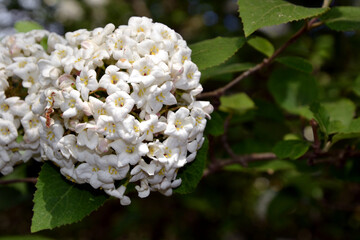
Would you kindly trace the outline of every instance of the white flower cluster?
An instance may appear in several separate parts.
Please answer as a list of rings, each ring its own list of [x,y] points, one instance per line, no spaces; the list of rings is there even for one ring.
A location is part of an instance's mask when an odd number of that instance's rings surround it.
[[[129,182],[136,182],[136,189],[140,198],[147,197],[151,191],[158,191],[165,195],[172,195],[172,189],[181,185],[181,179],[177,179],[177,171],[187,163],[193,161],[204,140],[203,136],[206,120],[213,109],[209,102],[195,101],[195,96],[203,90],[199,82],[200,74],[197,67],[191,60],[191,51],[181,36],[167,26],[145,17],[131,17],[128,24],[116,28],[112,24],[89,31],[83,29],[66,33],[65,38],[43,30],[36,30],[7,37],[0,42],[0,171],[4,175],[12,172],[14,164],[27,161],[31,158],[52,161],[60,168],[60,172],[70,180],[77,183],[88,183],[94,188],[104,190],[107,194],[117,197],[123,205],[129,204],[130,200],[124,193]]]

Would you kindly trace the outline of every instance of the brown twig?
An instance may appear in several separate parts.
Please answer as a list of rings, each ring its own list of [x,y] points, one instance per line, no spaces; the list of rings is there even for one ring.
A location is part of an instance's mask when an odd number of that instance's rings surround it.
[[[286,42],[279,48],[273,53],[273,55],[268,58],[266,58],[260,63],[244,72],[237,77],[226,85],[213,91],[203,93],[198,95],[197,99],[212,97],[219,97],[223,95],[227,90],[231,88],[242,80],[258,71],[271,64],[277,56],[281,54],[286,48],[298,39],[301,35],[305,33],[309,30],[313,28],[312,26],[319,20],[315,18],[313,19],[312,19],[308,22],[301,28]]]
[[[311,119],[310,122],[310,124],[312,128],[313,133],[314,141],[312,145],[315,153],[317,153],[321,152],[321,144],[318,134],[318,124],[315,119]]]
[[[37,180],[37,178],[25,178],[21,179],[14,179],[4,180],[0,180],[0,185],[4,185],[18,183],[23,183],[21,182],[27,183],[31,183],[36,184]]]

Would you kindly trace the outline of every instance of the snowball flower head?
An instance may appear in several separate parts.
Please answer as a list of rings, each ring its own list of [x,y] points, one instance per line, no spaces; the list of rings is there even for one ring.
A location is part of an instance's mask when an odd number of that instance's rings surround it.
[[[53,161],[58,167],[61,174],[72,181],[81,184],[86,183],[97,189],[101,189],[109,195],[120,199],[121,204],[126,205],[131,203],[125,183],[134,182],[139,197],[145,198],[153,191],[157,191],[167,196],[171,195],[174,188],[178,187],[182,181],[177,175],[179,169],[195,159],[198,150],[204,142],[203,131],[213,109],[209,102],[196,101],[196,96],[203,90],[200,81],[201,74],[195,64],[191,60],[191,50],[181,36],[164,24],[156,23],[145,17],[131,17],[128,24],[117,28],[112,24],[91,31],[83,29],[66,33],[65,38],[56,34],[38,30],[23,34],[17,34],[2,39],[1,44],[2,58],[0,58],[1,81],[0,86],[0,172],[5,175],[12,171],[14,165],[28,160],[30,152],[33,159]],[[5,91],[9,86],[20,89],[24,86],[26,91],[17,91],[23,95],[17,96],[8,94],[16,91]],[[30,48],[22,42],[25,36],[34,46]],[[45,50],[40,43],[47,38],[48,46]]]

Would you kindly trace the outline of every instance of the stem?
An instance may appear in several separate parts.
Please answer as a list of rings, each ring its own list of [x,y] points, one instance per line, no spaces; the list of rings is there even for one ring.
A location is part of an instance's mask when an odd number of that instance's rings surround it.
[[[217,89],[213,91],[203,93],[198,95],[197,98],[198,99],[210,97],[219,97],[223,95],[227,90],[231,88],[245,78],[249,76],[267,66],[271,64],[275,58],[283,52],[287,47],[293,43],[303,34],[312,28],[315,23],[317,27],[318,25],[317,18],[313,18],[308,22],[301,28],[286,42],[279,48],[273,53],[273,55],[268,58],[266,58],[260,63],[244,72],[229,83],[223,87]]]
[[[321,143],[319,139],[318,132],[318,123],[314,120],[316,119],[311,119],[310,122],[310,124],[312,128],[314,138],[313,149],[314,147],[314,152],[317,153],[321,152],[320,147],[321,147]]]
[[[36,184],[37,180],[37,178],[25,178],[21,179],[14,179],[4,180],[0,180],[0,185],[5,185],[9,184],[20,183],[24,182],[27,183],[31,183]]]

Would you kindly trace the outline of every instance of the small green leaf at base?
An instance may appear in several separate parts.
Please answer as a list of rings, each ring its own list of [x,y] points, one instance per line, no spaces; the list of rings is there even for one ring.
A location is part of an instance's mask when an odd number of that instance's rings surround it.
[[[208,153],[209,145],[208,140],[205,138],[203,145],[199,151],[198,151],[196,159],[192,162],[186,165],[179,171],[178,178],[181,178],[182,180],[181,186],[174,190],[175,193],[182,194],[188,194],[194,191],[195,190],[203,175],[203,173]]]
[[[36,187],[37,189],[34,195],[34,206],[33,210],[34,214],[32,219],[31,232],[35,232],[46,229],[52,229],[66,224],[70,224],[79,221],[101,206],[108,197],[104,194],[96,192],[94,190],[90,192],[91,188],[82,188],[85,186],[78,186],[64,179],[57,169],[52,165],[48,163],[45,163],[40,172]]]
[[[43,27],[39,24],[35,22],[31,21],[18,21],[17,23],[16,21],[14,28],[15,28],[17,32],[28,32],[32,30],[41,29],[43,29]]]
[[[253,32],[262,27],[276,25],[293,21],[296,21],[313,17],[320,15],[326,12],[330,8],[308,8],[300,6],[295,5],[283,0],[238,0],[239,10],[240,16],[243,22],[245,35],[246,37],[252,34]]]
[[[302,156],[308,151],[310,144],[307,142],[299,140],[287,140],[285,141],[281,141],[276,144],[273,150],[277,157],[281,159],[287,159],[285,158],[293,159],[297,159]]]
[[[193,44],[189,46],[192,51],[191,60],[197,65],[199,70],[201,71],[211,67],[213,67],[223,63],[231,57],[243,46],[245,42],[245,38],[241,37],[225,38],[227,37],[218,37],[213,39],[207,40]]]

